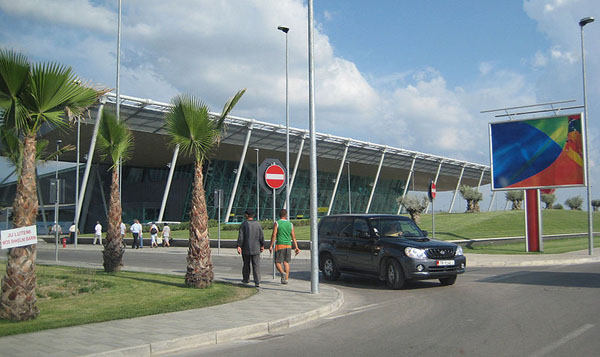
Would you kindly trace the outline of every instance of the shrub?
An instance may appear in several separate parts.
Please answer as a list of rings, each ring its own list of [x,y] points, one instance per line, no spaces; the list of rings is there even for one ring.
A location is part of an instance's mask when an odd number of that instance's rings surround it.
[[[398,203],[404,207],[410,215],[412,220],[417,224],[421,223],[420,222],[420,215],[426,208],[428,204],[428,198],[424,195],[420,197],[413,195],[408,195],[403,198],[401,197],[397,199]]]
[[[512,210],[520,210],[521,208],[522,201],[524,200],[524,191],[520,190],[515,190],[517,191],[510,191],[506,192],[506,200],[512,202]]]
[[[545,209],[552,209],[553,205],[556,200],[556,195],[554,194],[541,194],[541,201],[546,205]]]
[[[593,200],[592,199],[591,204],[593,208],[593,211],[597,211],[600,206],[600,200]]]
[[[563,208],[563,206],[559,203],[558,203],[554,205],[553,208],[554,209],[562,210]]]
[[[570,198],[565,201],[565,205],[566,205],[572,210],[581,210],[582,202],[583,204],[583,200],[580,196],[576,196]]]
[[[472,187],[466,185],[462,185],[459,189],[461,195],[467,202],[467,206],[466,213],[480,212],[479,203],[483,198],[483,194]]]

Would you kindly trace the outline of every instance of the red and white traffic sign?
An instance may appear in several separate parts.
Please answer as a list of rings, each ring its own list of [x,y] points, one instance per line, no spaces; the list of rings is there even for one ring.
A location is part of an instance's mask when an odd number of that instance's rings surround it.
[[[265,172],[265,181],[268,186],[273,189],[278,189],[282,187],[285,183],[285,173],[284,169],[280,166],[275,164],[268,167]]]
[[[435,199],[436,195],[436,186],[434,182],[432,181],[431,181],[429,189],[429,196],[430,200],[431,200]]]

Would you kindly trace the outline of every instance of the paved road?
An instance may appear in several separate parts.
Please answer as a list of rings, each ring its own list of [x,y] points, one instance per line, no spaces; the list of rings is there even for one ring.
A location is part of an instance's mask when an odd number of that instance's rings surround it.
[[[406,290],[391,291],[371,280],[359,277],[346,276],[335,286],[344,292],[345,305],[333,315],[285,332],[257,339],[234,342],[193,351],[180,352],[171,356],[262,356],[285,355],[291,356],[334,355],[361,356],[365,355],[476,356],[502,355],[507,356],[589,356],[598,354],[598,335],[600,331],[600,307],[598,303],[600,283],[599,264],[588,264],[569,267],[541,268],[476,268],[461,276],[454,287],[442,287],[436,282],[418,282]]]
[[[600,331],[600,307],[598,303],[600,283],[600,263],[568,266],[516,268],[470,268],[466,274],[461,275],[454,286],[442,287],[435,281],[419,282],[402,291],[389,291],[382,283],[367,278],[345,275],[334,286],[343,292],[345,302],[343,307],[331,316],[276,334],[189,351],[181,351],[171,356],[195,356],[199,354],[213,356],[264,356],[284,354],[291,356],[320,355],[419,355],[427,356],[454,355],[484,356],[495,355],[530,355],[535,356],[596,355],[598,346],[597,337]],[[143,267],[148,270],[161,267],[182,273],[185,268],[185,249],[165,251],[144,248],[144,250],[126,251],[126,265]],[[101,264],[100,247],[97,251],[61,250],[60,260],[87,261]],[[233,256],[214,256],[215,271],[231,272],[240,271],[240,258]],[[293,262],[296,278],[308,279],[309,261],[299,259]],[[37,254],[40,259],[54,259],[53,251],[40,249]],[[270,267],[265,266],[262,273],[269,275]]]

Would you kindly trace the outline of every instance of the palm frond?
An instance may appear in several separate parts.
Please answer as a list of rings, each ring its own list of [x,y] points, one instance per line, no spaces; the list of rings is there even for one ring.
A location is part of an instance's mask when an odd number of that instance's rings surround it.
[[[240,90],[232,97],[226,102],[223,108],[222,112],[217,121],[218,123],[217,125],[219,129],[220,128],[222,127],[224,120],[227,116],[244,94],[247,88],[243,88],[245,89]]]
[[[99,149],[101,153],[101,157],[104,159],[109,156],[113,164],[111,168],[117,165],[120,161],[124,162],[130,159],[133,146],[133,136],[125,121],[117,121],[115,114],[105,109],[103,110],[100,124],[98,132],[97,143]]]

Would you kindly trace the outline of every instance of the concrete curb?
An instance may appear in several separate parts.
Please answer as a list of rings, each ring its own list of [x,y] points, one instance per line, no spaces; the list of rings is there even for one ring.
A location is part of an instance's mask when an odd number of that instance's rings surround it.
[[[336,311],[343,305],[344,299],[341,291],[333,287],[331,287],[336,293],[336,298],[331,302],[314,310],[309,311],[290,316],[286,318],[265,322],[210,332],[178,338],[107,351],[100,353],[85,355],[89,357],[110,356],[150,356],[170,353],[182,350],[196,348],[239,340],[259,337],[284,330],[322,317]]]
[[[548,266],[556,266],[573,265],[591,263],[600,262],[600,257],[587,257],[568,259],[556,259],[540,260],[516,261],[477,261],[477,259],[472,257],[471,258],[467,257],[467,268],[472,267],[525,267]]]

